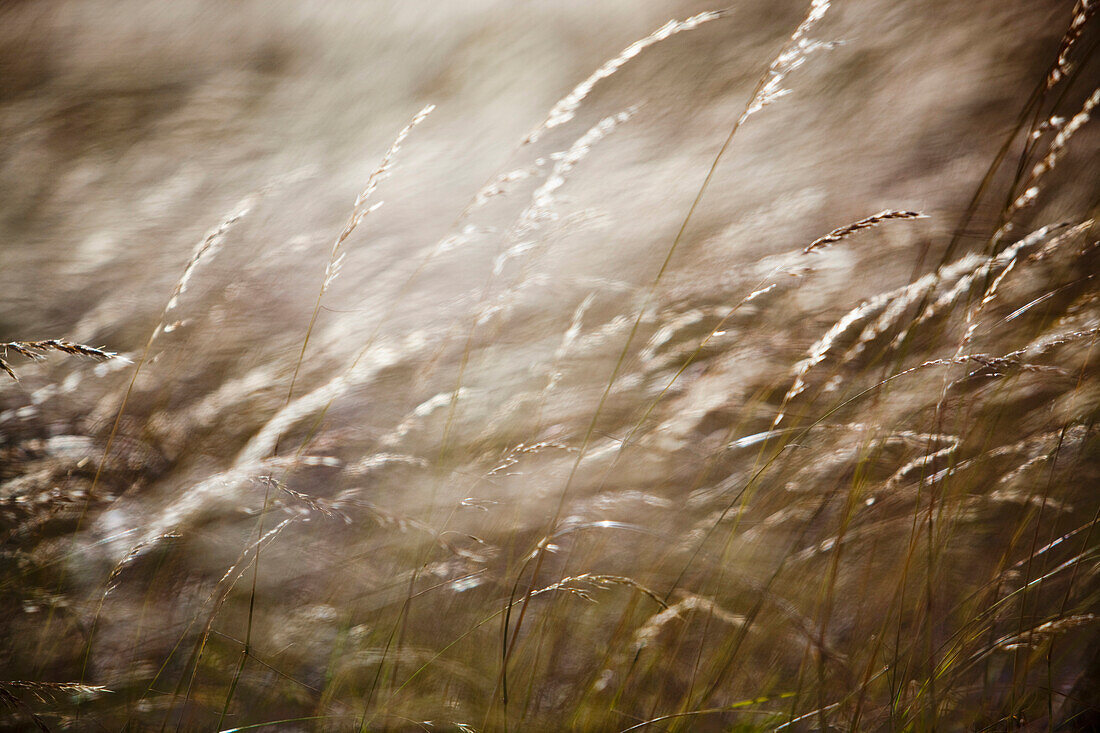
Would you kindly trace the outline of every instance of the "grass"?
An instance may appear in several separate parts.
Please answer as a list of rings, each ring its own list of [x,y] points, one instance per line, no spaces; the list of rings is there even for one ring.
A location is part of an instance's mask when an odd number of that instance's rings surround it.
[[[652,101],[576,123],[618,73],[654,46],[735,21],[737,8],[672,21],[623,50],[570,91],[514,150],[521,167],[494,174],[458,212],[443,240],[414,254],[382,308],[341,329],[326,304],[371,239],[368,215],[432,108],[417,113],[381,158],[317,275],[315,303],[293,336],[232,343],[195,286],[281,181],[245,198],[196,245],[154,326],[111,352],[62,339],[0,343],[10,384],[0,395],[0,513],[3,534],[0,603],[6,617],[0,704],[8,728],[96,730],[1081,730],[1100,725],[1100,583],[1097,339],[1100,328],[1089,118],[1096,108],[1094,3],[1076,4],[1065,31],[957,223],[907,201],[866,203],[863,213],[715,273],[691,264],[723,240],[698,234],[733,151],[800,87],[801,71],[846,49],[813,37],[828,26],[830,2],[815,0],[769,60],[699,172],[669,234],[653,233],[649,273],[561,272],[562,243],[600,218],[568,197],[607,139],[644,122]],[[441,318],[408,329],[391,327],[414,297],[455,274],[462,257],[485,265]],[[39,362],[50,351],[102,360],[94,372]],[[890,235],[914,246],[888,248]]]

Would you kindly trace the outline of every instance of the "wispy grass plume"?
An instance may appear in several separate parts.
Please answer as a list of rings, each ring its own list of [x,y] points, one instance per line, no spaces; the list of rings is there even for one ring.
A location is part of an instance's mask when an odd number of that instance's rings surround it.
[[[646,37],[631,44],[617,55],[606,62],[553,106],[546,119],[525,138],[524,144],[534,143],[545,131],[566,123],[574,118],[579,107],[598,82],[611,76],[629,61],[648,47],[681,32],[692,30],[707,22],[722,17],[724,11],[707,11],[681,21],[671,20]]]

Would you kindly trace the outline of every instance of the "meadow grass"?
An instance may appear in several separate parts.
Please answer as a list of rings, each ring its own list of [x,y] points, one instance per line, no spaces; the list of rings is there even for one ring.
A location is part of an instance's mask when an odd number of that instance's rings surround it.
[[[602,142],[645,116],[640,104],[574,124],[595,91],[652,45],[736,18],[736,8],[672,21],[619,52],[562,98],[514,149],[525,163],[492,176],[457,214],[445,238],[421,251],[363,337],[334,356],[322,352],[326,298],[366,239],[379,191],[433,108],[425,107],[396,135],[319,267],[314,308],[277,363],[219,358],[217,329],[187,330],[201,304],[189,289],[276,184],[245,198],[199,241],[131,365],[113,352],[61,339],[0,343],[0,370],[33,386],[0,394],[4,641],[0,700],[7,728],[95,730],[1086,730],[1100,725],[1098,376],[1094,351],[1100,330],[1095,184],[1078,211],[1047,204],[1089,171],[1087,150],[1074,157],[1100,96],[1092,87],[1095,3],[1078,2],[1057,48],[960,218],[938,242],[912,201],[874,207],[818,236],[738,266],[731,282],[680,270],[728,153],[798,85],[798,69],[844,48],[814,37],[831,10],[828,0],[813,0],[732,118],[669,236],[653,235],[653,270],[635,283],[604,272],[554,278],[555,245],[596,215],[577,212],[563,190]],[[487,266],[449,319],[397,334],[387,328],[437,265],[478,246]],[[907,281],[833,288],[814,284],[848,255],[854,281],[884,234],[897,229],[925,250]],[[39,361],[50,351],[102,360],[98,373],[45,371]],[[508,226],[479,225],[490,213]]]

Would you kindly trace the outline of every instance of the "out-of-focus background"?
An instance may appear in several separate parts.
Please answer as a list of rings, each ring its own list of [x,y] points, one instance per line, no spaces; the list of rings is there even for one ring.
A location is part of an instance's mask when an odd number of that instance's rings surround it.
[[[1083,118],[1097,78],[1091,9],[1071,2],[838,1],[809,29],[805,60],[783,80],[790,92],[751,115],[732,138],[681,236],[677,235],[731,129],[810,4],[751,0],[649,46],[593,87],[571,120],[524,143],[558,101],[602,64],[668,22],[717,8],[697,2],[116,2],[0,2],[0,341],[64,338],[118,352],[131,361],[5,358],[21,379],[0,381],[0,490],[3,560],[0,704],[12,727],[228,729],[287,718],[290,729],[623,729],[665,716],[663,729],[974,727],[1076,726],[1095,702],[1096,509],[1095,240],[1097,133]],[[410,132],[370,199],[312,319],[336,239],[398,132],[428,103],[436,109]],[[887,221],[807,256],[800,250],[829,231],[886,209],[922,212],[927,218]],[[1043,86],[1076,13],[1083,19],[1059,84]],[[1029,179],[1050,149],[1054,168]]]

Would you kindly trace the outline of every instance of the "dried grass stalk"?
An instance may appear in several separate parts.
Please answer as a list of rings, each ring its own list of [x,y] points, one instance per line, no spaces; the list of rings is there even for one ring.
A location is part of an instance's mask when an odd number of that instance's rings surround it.
[[[994,235],[994,242],[1000,242],[1013,228],[1012,218],[1020,211],[1033,205],[1037,199],[1040,192],[1040,183],[1043,177],[1055,167],[1064,154],[1070,140],[1078,130],[1090,120],[1092,112],[1100,102],[1100,87],[1097,87],[1084,102],[1079,112],[1066,122],[1056,116],[1048,120],[1049,127],[1058,129],[1045,154],[1032,168],[1028,177],[1022,186],[1023,190],[1009,205],[1003,216],[1004,223]]]
[[[355,201],[352,214],[334,243],[326,269],[321,291],[323,295],[338,274],[343,260],[342,246],[364,218],[381,206],[382,202],[370,206],[366,205],[380,184],[388,177],[397,154],[411,131],[425,119],[436,108],[429,104],[421,109],[406,126],[401,129],[387,151],[378,167],[372,172],[364,189],[360,192]]]
[[[1061,41],[1056,61],[1047,78],[1046,85],[1047,92],[1061,81],[1070,71],[1069,55],[1083,33],[1084,27],[1100,7],[1100,3],[1095,0],[1078,0],[1075,5],[1071,22]]]
[[[807,34],[824,16],[830,6],[830,0],[812,0],[810,10],[791,37],[783,49],[771,63],[763,80],[756,90],[751,101],[738,120],[738,126],[743,123],[752,115],[778,99],[788,94],[790,90],[783,88],[783,83],[788,75],[804,63],[809,54],[819,50],[827,50],[836,46],[838,42],[825,42],[808,39]]]
[[[573,142],[568,150],[551,155],[554,165],[546,180],[532,194],[530,203],[523,211],[516,222],[509,230],[507,240],[516,242],[494,260],[493,275],[500,275],[507,261],[523,254],[533,248],[534,244],[528,238],[546,221],[553,221],[558,217],[555,211],[556,193],[565,183],[567,178],[575,168],[589,153],[594,145],[630,119],[637,110],[637,106],[633,106],[616,114],[605,117],[586,131],[583,135]]]
[[[100,694],[113,692],[104,686],[83,684],[74,682],[45,682],[14,680],[1,680],[0,688],[9,692],[18,691],[26,692],[42,702],[48,702],[53,698],[59,695],[71,695],[85,697],[93,697]]]
[[[845,226],[835,229],[828,234],[815,240],[803,250],[804,254],[817,251],[846,238],[855,232],[874,227],[888,220],[901,219],[913,219],[928,218],[923,213],[911,211],[887,209]]]
[[[350,523],[350,518],[343,514],[334,510],[323,500],[290,488],[282,481],[271,476],[260,476],[255,480],[261,485],[279,490],[286,495],[298,501],[308,509],[331,519],[341,519],[346,523]]]
[[[161,318],[150,338],[150,344],[163,332],[172,332],[180,323],[168,323],[168,316],[179,304],[180,296],[185,292],[199,265],[215,255],[224,242],[229,231],[255,208],[265,196],[283,186],[305,178],[311,173],[306,169],[301,169],[275,179],[266,185],[242,198],[225,216],[195,247],[163,310]]]
[[[86,357],[101,361],[110,359],[119,358],[119,354],[107,350],[61,339],[50,339],[37,341],[20,341],[0,343],[0,350],[5,358],[9,350],[33,361],[41,360],[48,351],[55,351],[70,355]],[[11,366],[4,358],[0,356],[0,370],[6,373],[13,379],[18,381],[18,377]]]
[[[703,24],[723,16],[723,11],[707,11],[681,21],[671,20],[648,36],[633,43],[613,58],[607,61],[563,98],[556,103],[544,121],[524,139],[523,144],[533,143],[547,130],[564,124],[573,119],[579,106],[598,82],[611,76],[630,60],[646,48],[678,33],[694,29]]]
[[[164,540],[179,539],[182,535],[176,531],[168,531],[161,534],[150,537],[135,544],[124,558],[117,563],[109,575],[105,584],[104,598],[117,587],[117,580],[128,565],[141,556],[151,547],[159,544]]]
[[[253,209],[259,199],[259,194],[252,194],[241,200],[228,215],[197,244],[164,309],[163,315],[154,335],[162,330],[171,331],[173,327],[165,324],[168,314],[178,306],[180,296],[184,293],[200,262],[215,253],[225,239],[228,231]]]
[[[567,577],[555,583],[532,592],[531,597],[554,591],[561,591],[573,594],[586,600],[592,600],[588,590],[582,586],[588,586],[592,588],[604,588],[614,585],[626,586],[635,589],[648,597],[658,604],[662,609],[669,609],[668,604],[654,591],[632,579],[624,576],[586,573],[575,576]]]
[[[387,151],[379,165],[371,174],[365,187],[359,194],[354,202],[353,211],[343,229],[334,242],[315,304],[292,375],[283,410],[290,407],[297,381],[321,307],[323,298],[331,284],[339,274],[344,259],[343,244],[366,216],[381,206],[382,202],[367,207],[367,203],[383,180],[387,178],[401,146],[413,129],[419,124],[436,108],[429,104],[421,109],[399,132]],[[277,452],[281,434],[276,434],[271,450]]]
[[[1096,88],[1084,102],[1080,111],[1064,125],[1055,137],[1043,159],[1033,167],[1031,178],[1033,182],[1050,170],[1056,165],[1057,161],[1064,152],[1070,139],[1091,117],[1092,112],[1100,102],[1100,88]]]

